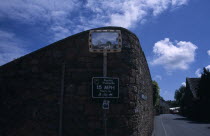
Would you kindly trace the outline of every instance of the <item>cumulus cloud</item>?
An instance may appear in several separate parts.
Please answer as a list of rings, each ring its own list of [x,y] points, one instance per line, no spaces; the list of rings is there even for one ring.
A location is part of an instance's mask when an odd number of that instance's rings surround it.
[[[186,82],[183,82],[181,85],[185,87],[186,87]]]
[[[110,25],[117,26],[128,28],[136,27],[134,26],[138,23],[143,23],[149,17],[156,16],[162,13],[175,7],[180,7],[187,4],[189,0],[113,0],[100,1],[90,0],[83,1],[73,0],[61,0],[57,1],[33,0],[35,1],[27,0],[7,0],[1,2],[0,7],[0,19],[5,17],[23,23],[31,24],[32,25],[37,24],[42,25],[48,28],[51,33],[53,34],[55,39],[63,38],[77,32],[92,28]]]
[[[159,40],[161,41],[156,42],[153,48],[153,53],[156,55],[151,63],[153,65],[161,65],[167,70],[171,71],[176,69],[180,69],[185,70],[189,68],[190,63],[191,63],[194,61],[195,57],[195,52],[197,48],[197,46],[190,42],[182,41],[171,42],[169,38],[165,38],[164,40]]]
[[[39,21],[48,21],[52,19],[52,20],[56,21],[63,21],[61,20],[67,17],[69,11],[71,13],[74,9],[78,8],[78,7],[80,3],[76,4],[76,1],[72,0],[71,1],[67,0],[54,1],[50,1],[34,0],[35,1],[27,0],[9,0],[5,1],[2,1],[0,7],[0,14],[3,15],[3,14],[9,16],[7,17],[12,18],[20,21],[29,22],[33,23]],[[65,17],[63,18],[60,17]]]
[[[202,69],[200,68],[198,68],[195,73],[195,74],[197,77],[201,77],[202,73]],[[210,71],[210,65],[207,65],[205,68]]]
[[[209,65],[205,67],[206,69],[210,71],[210,65]]]
[[[210,50],[208,50],[207,53],[210,57]]]
[[[184,5],[188,3],[188,0],[172,0],[172,5],[175,6],[179,6]]]
[[[200,68],[196,70],[195,74],[197,77],[201,77],[201,69]]]
[[[0,30],[0,65],[5,64],[5,63],[17,58],[27,53],[27,49],[26,51],[22,45],[21,46],[21,41],[19,40],[18,39],[14,33],[4,31]]]

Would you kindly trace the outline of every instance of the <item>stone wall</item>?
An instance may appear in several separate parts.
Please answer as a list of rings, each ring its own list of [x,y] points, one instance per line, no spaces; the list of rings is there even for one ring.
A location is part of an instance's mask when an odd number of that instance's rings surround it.
[[[88,38],[89,30],[81,33],[74,35],[52,44],[20,58],[13,61],[0,67],[0,88],[1,92],[0,99],[1,108],[0,119],[0,135],[3,136],[49,136],[58,136],[59,130],[60,107],[62,103],[61,99],[62,81],[62,72],[64,72],[64,84],[63,119],[62,128],[63,136],[100,136],[104,135],[104,125],[103,118],[104,110],[102,110],[102,100],[94,99],[91,98],[91,81],[92,77],[99,77],[103,76],[103,54],[90,53],[88,49]],[[112,53],[108,54],[108,68],[107,77],[118,77],[120,86],[120,95],[119,99],[113,99],[110,103],[110,110],[107,111],[107,124],[108,136],[147,136],[151,135],[153,126],[152,95],[151,78],[148,65],[138,39],[134,34],[124,28],[114,27],[107,27],[98,29],[114,29],[121,30],[123,47],[121,53]]]

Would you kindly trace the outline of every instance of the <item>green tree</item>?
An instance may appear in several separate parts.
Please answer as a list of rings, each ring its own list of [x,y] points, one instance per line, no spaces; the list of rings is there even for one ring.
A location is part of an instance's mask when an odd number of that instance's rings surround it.
[[[107,40],[106,45],[111,45],[112,44],[109,40],[108,42]]]
[[[209,100],[210,96],[210,71],[208,69],[204,68],[203,71],[202,76],[201,74],[201,79],[199,84],[198,93],[198,97],[202,100]]]
[[[185,107],[186,107],[185,103],[186,99],[186,87],[185,86],[181,86],[178,90],[175,91],[174,100],[175,98],[174,104],[176,107],[180,107],[180,111],[182,115],[183,114],[184,115],[186,111]]]
[[[210,104],[210,71],[208,69],[204,68],[203,71],[199,85],[197,94],[199,98],[199,103],[197,109],[197,110],[199,113],[200,119],[202,119],[206,121],[206,120],[210,121],[210,108],[208,107]]]
[[[153,80],[152,82],[153,88],[153,106],[158,106],[159,105],[160,97],[160,89],[157,82]]]
[[[178,90],[175,91],[175,93],[174,97],[177,104],[177,105],[182,106],[184,99],[185,92],[186,88],[185,86],[181,86]]]
[[[169,101],[165,101],[169,104],[170,107],[179,107],[179,105],[175,102],[177,101],[172,100],[174,101],[170,100],[167,100]]]

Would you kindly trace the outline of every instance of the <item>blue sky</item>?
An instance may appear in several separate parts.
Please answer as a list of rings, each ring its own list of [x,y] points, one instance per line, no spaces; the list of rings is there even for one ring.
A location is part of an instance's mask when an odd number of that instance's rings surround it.
[[[14,59],[36,50],[56,41],[85,30],[106,26],[119,26],[124,27],[132,31],[139,37],[141,45],[145,53],[153,80],[157,81],[161,89],[160,94],[167,100],[173,100],[174,96],[174,91],[180,87],[185,81],[186,77],[199,77],[203,67],[210,68],[210,1],[208,0],[122,0],[97,0],[99,1],[91,0],[32,0],[1,0],[0,9],[0,66]]]

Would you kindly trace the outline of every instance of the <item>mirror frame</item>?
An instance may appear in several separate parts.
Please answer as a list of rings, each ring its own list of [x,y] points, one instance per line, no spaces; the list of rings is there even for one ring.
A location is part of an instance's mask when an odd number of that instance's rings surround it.
[[[108,53],[121,52],[122,44],[122,40],[121,31],[119,30],[90,30],[89,35],[89,51],[93,53],[101,53],[106,52]],[[94,49],[92,45],[92,33],[95,33],[93,32],[101,33],[99,32],[103,33],[105,32],[109,33],[110,31],[110,33],[114,32],[118,33],[118,42],[117,49]]]

